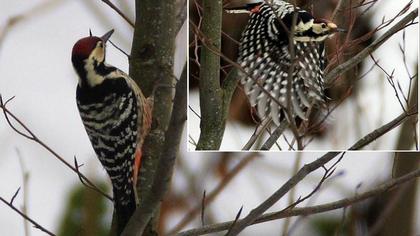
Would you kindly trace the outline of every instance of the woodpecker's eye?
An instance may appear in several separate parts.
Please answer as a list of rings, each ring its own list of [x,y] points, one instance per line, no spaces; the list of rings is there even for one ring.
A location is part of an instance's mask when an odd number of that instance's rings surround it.
[[[98,45],[100,48],[103,48],[103,43],[101,42],[99,42]]]
[[[326,28],[326,24],[324,23],[322,23],[321,26],[322,28]]]

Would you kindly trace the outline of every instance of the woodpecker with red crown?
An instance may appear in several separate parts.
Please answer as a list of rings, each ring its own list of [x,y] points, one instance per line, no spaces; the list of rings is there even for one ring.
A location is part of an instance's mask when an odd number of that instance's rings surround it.
[[[77,103],[81,118],[95,152],[110,178],[112,183],[114,199],[114,209],[117,220],[117,234],[121,234],[128,221],[135,210],[137,201],[135,188],[142,155],[142,146],[145,138],[150,130],[153,101],[152,97],[146,99],[137,84],[126,74],[115,67],[105,63],[106,43],[114,31],[113,29],[100,37],[92,36],[86,37],[77,41],[72,50],[72,62],[79,79],[76,93]]]

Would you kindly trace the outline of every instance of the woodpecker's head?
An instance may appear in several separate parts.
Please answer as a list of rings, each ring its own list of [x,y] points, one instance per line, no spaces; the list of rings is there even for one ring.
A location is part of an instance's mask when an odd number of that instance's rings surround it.
[[[79,76],[79,85],[83,86],[86,81],[90,86],[94,86],[102,82],[104,80],[97,77],[97,71],[99,67],[103,66],[105,59],[106,43],[114,31],[113,29],[99,37],[90,35],[77,41],[73,47],[72,54],[72,62],[75,69]]]
[[[288,41],[287,33],[291,31],[295,16],[296,18],[293,37],[296,42],[319,42],[323,41],[337,32],[344,31],[344,30],[338,28],[337,25],[330,21],[325,19],[316,19],[308,12],[297,7],[295,8],[292,4],[279,0],[274,0],[272,4],[262,3],[261,2],[248,4],[244,6],[226,8],[227,12],[232,13],[248,13],[252,15],[248,25],[248,35],[255,34],[254,38],[258,36],[263,30],[267,30],[267,36],[274,41],[278,40],[284,42]]]
[[[88,37],[83,38],[77,41],[73,47],[72,54],[72,62],[88,60],[89,61],[95,61],[98,63],[104,62],[105,58],[105,47],[106,43],[114,31],[113,29],[112,29],[101,37],[93,36],[91,35]]]

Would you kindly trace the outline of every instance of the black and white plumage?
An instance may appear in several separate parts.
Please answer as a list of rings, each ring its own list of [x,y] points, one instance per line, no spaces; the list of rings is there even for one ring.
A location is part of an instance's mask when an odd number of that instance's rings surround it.
[[[292,28],[294,14],[296,14],[296,23],[293,36],[294,42],[295,59],[292,78],[291,101],[292,116],[296,119],[307,120],[309,108],[325,104],[323,73],[325,66],[325,59],[324,40],[333,33],[337,31],[337,26],[333,23],[326,20],[315,19],[311,14],[284,1],[274,0],[272,5],[264,2],[249,4],[242,9],[250,13],[250,18],[241,38],[238,61],[247,74],[242,75],[241,82],[252,106],[256,107],[260,119],[271,118],[277,126],[287,116],[287,91],[288,75],[292,59],[289,50],[289,34]]]
[[[136,208],[135,186],[141,157],[141,149],[145,137],[150,130],[152,103],[144,97],[140,89],[130,77],[118,69],[105,63],[105,52],[106,42],[114,31],[112,30],[101,37],[88,37],[80,39],[73,47],[72,58],[73,65],[79,77],[79,81],[76,92],[77,106],[86,131],[97,156],[103,166],[110,177],[113,189],[115,210],[117,219],[117,233],[120,234]]]

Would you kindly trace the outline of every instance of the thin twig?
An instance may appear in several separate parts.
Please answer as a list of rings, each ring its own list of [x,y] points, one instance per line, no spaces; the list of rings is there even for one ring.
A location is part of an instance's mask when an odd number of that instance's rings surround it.
[[[373,54],[370,54],[370,56],[376,66],[382,71],[383,71],[387,78],[388,83],[390,84],[393,89],[395,93],[395,95],[403,111],[406,112],[406,109],[399,95],[400,94],[401,93],[406,101],[404,94],[400,88],[400,93],[398,92],[397,87],[395,84],[394,79],[394,75],[395,69],[390,73],[387,72],[379,63],[379,61],[374,58]],[[398,81],[397,82],[398,84]]]
[[[5,200],[4,198],[0,197],[0,201],[1,201],[7,205],[13,210],[23,217],[26,220],[30,222],[34,225],[34,227],[51,236],[55,236],[56,235],[45,228],[25,214],[18,209],[12,204]]]
[[[59,155],[51,148],[37,137],[26,125],[11,112],[6,107],[7,103],[11,101],[13,97],[9,99],[4,103],[0,94],[0,107],[3,111],[6,120],[10,127],[17,133],[24,137],[37,143],[49,152],[54,156],[61,162],[66,166],[76,173],[82,179],[91,186],[93,190],[94,190],[102,195],[112,201],[112,197],[107,194],[101,190],[91,181],[84,175],[78,171],[78,169],[69,164],[64,158]],[[17,122],[28,134],[23,133],[14,126],[11,121],[10,118]]]
[[[214,201],[216,198],[225,188],[232,180],[236,176],[252,161],[259,156],[255,153],[251,153],[243,159],[227,174],[224,177],[212,191],[206,196],[204,205],[207,205]],[[174,228],[168,232],[168,236],[174,234],[180,230],[193,220],[196,215],[201,211],[202,204],[197,204],[194,208],[190,210]]]
[[[119,9],[110,1],[108,0],[100,0],[103,2],[113,9],[116,12],[129,24],[134,28],[134,23]]]
[[[266,211],[273,205],[277,202],[288,192],[307,176],[307,175],[321,167],[334,158],[340,153],[338,152],[330,152],[316,160],[304,166],[291,178],[284,184],[279,189],[263,202],[258,206],[252,210],[246,217],[238,221],[236,225],[232,229],[229,236],[236,235],[238,234],[262,215]]]
[[[295,34],[295,27],[297,23],[298,14],[297,12],[297,8],[295,6],[292,20],[292,26],[288,35],[289,41],[289,46],[288,50],[291,61],[290,65],[288,69],[287,84],[286,98],[287,104],[287,108],[285,114],[287,118],[289,126],[292,132],[297,143],[297,149],[301,151],[303,147],[294,115],[292,100],[292,96],[293,78],[295,71],[295,66],[298,61],[295,51],[295,42],[294,38]],[[277,14],[277,11],[274,12]]]
[[[130,55],[121,48],[114,43],[110,40],[107,41],[112,45],[119,51],[125,55],[128,59],[130,59]]]
[[[23,160],[23,158],[18,148],[15,149],[18,156],[19,162],[21,169],[22,178],[23,192],[23,203],[21,208],[23,213],[26,215],[28,214],[27,210],[28,194],[28,184],[29,174],[26,169]],[[29,236],[30,234],[28,221],[26,220],[24,220],[24,222],[25,236]]]
[[[409,112],[405,113],[405,112],[400,115],[388,123],[378,128],[366,135],[349,148],[348,150],[358,150],[362,148],[375,140],[388,132],[393,129],[397,127],[410,117],[414,115],[417,115],[417,102],[414,107],[409,110]]]
[[[243,206],[241,206],[235,217],[235,218],[228,230],[226,234],[227,235],[231,235],[231,231],[239,219],[243,209]]]
[[[243,150],[250,150],[251,148],[259,137],[261,136],[266,129],[271,123],[272,119],[270,118],[266,118],[258,125],[257,125],[255,130],[253,134],[248,141],[244,146],[242,149]]]
[[[408,14],[382,35],[367,47],[359,53],[350,59],[343,63],[339,65],[332,70],[324,77],[327,87],[331,85],[338,76],[344,73],[355,66],[363,60],[368,56],[380,46],[389,38],[399,31],[410,25],[413,20],[418,16],[418,8],[415,9]]]
[[[331,16],[331,20],[332,22],[335,18],[338,12],[339,11],[340,11],[345,1],[343,0],[339,0],[339,1],[334,10]]]
[[[201,215],[200,215],[202,227],[203,226],[205,225],[204,217],[205,215],[206,201],[206,191],[204,190],[202,199],[201,204],[202,208],[201,206]]]
[[[274,131],[262,146],[260,149],[261,150],[270,150],[273,145],[275,144],[278,139],[282,134],[287,127],[288,126],[288,122],[284,119],[280,124]]]
[[[298,172],[299,168],[301,165],[302,156],[302,152],[296,152],[296,155],[294,163],[293,170],[292,174],[294,175]],[[292,218],[286,218],[283,224],[282,235],[284,236],[288,235],[287,232],[288,232],[291,219]],[[292,205],[295,200],[296,188],[292,188],[289,193],[288,195],[288,199],[289,205]]]
[[[21,187],[20,186],[12,197],[10,201],[10,204],[13,204],[14,201],[20,191]]]

